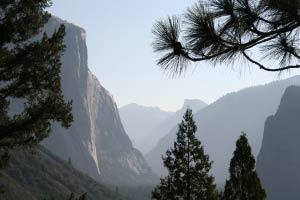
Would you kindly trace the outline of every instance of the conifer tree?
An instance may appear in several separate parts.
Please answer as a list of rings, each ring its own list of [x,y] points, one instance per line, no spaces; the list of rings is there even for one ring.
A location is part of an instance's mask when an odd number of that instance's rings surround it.
[[[248,142],[248,140],[245,134],[242,134],[236,143],[236,149],[233,154],[233,157],[231,161],[229,170],[230,174],[230,179],[226,181],[224,192],[222,196],[222,200],[262,200],[266,199],[266,195],[265,191],[262,186],[259,178],[255,170],[255,160],[251,152],[251,148]]]
[[[9,157],[8,150],[18,146],[33,146],[49,135],[51,128],[51,122],[59,122],[64,127],[69,127],[73,119],[71,111],[71,102],[66,102],[62,95],[60,79],[61,63],[60,59],[65,47],[64,43],[65,27],[62,25],[50,36],[40,31],[48,21],[51,16],[45,9],[51,5],[51,0],[1,0],[0,3],[0,167],[3,167]],[[18,102],[21,107],[18,112],[11,113],[11,102]]]
[[[196,138],[195,134],[197,127],[193,119],[192,110],[188,109],[184,115],[182,122],[179,125],[179,129],[177,133],[177,139],[174,143],[174,146],[168,150],[163,158],[164,165],[168,171],[168,176],[161,178],[160,184],[152,191],[152,199],[159,200],[172,200],[176,199],[191,200],[212,200],[217,199],[216,187],[214,183],[214,178],[209,173],[212,164],[209,160],[209,156],[204,154],[204,150],[200,141]]]
[[[299,39],[300,21],[299,0],[199,0],[179,17],[170,17],[166,20],[159,21],[155,24],[153,29],[154,37],[153,48],[155,52],[159,54],[158,64],[165,70],[172,72],[170,73],[181,74],[193,62],[209,62],[214,65],[221,63],[231,64],[241,60],[245,61],[256,68],[271,72],[278,72],[300,68]],[[269,60],[273,60],[271,66]]]

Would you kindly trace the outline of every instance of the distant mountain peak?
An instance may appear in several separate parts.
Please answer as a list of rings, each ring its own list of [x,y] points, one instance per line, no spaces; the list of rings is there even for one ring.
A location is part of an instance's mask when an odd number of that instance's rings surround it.
[[[207,106],[208,104],[201,100],[197,99],[186,99],[185,98],[184,103],[181,109],[176,112],[178,112],[182,113],[183,112],[187,109],[192,109],[194,113],[195,113]]]
[[[142,150],[144,145],[140,145],[140,142],[148,133],[151,130],[156,126],[169,117],[174,113],[172,112],[167,112],[162,110],[158,107],[145,106],[134,103],[132,103],[127,105],[120,108],[119,107],[119,111],[122,122],[125,129],[132,141],[139,150]]]
[[[199,104],[206,105],[208,104],[203,101],[199,99],[186,99],[185,98],[183,107],[187,107],[194,104]]]
[[[156,111],[167,112],[169,111],[166,111],[157,106],[149,106],[143,105],[136,103],[132,103],[128,104],[119,108],[120,110],[129,109],[146,109]]]

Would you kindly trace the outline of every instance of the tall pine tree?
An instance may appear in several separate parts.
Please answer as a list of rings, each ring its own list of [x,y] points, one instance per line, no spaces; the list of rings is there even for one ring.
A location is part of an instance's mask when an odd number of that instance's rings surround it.
[[[214,183],[214,178],[209,173],[212,164],[209,160],[209,156],[204,154],[204,150],[200,141],[196,138],[195,134],[197,127],[193,119],[192,110],[188,109],[184,115],[182,122],[179,125],[179,130],[177,133],[177,139],[174,143],[174,147],[167,151],[166,155],[163,159],[164,165],[168,171],[168,176],[161,178],[160,184],[152,191],[152,199],[159,200],[172,200],[176,199],[191,200],[213,200],[217,199],[216,187]]]
[[[51,16],[45,9],[51,5],[51,0],[1,0],[0,3],[0,160],[0,167],[3,167],[4,161],[8,161],[8,153],[9,149],[19,146],[31,146],[38,143],[50,134],[51,122],[58,122],[65,127],[69,126],[73,119],[71,111],[71,103],[64,100],[61,88],[60,75],[61,63],[60,58],[65,48],[64,43],[65,29],[63,25],[50,36],[41,32],[41,28],[45,25]],[[11,113],[11,102],[19,102],[20,109],[15,113]]]
[[[266,199],[266,194],[260,182],[260,180],[255,170],[255,160],[251,152],[251,148],[248,142],[248,140],[245,134],[242,134],[236,143],[236,149],[233,154],[233,157],[230,163],[230,170],[229,168],[230,175],[230,179],[226,181],[224,192],[222,196],[222,200],[262,200]]]

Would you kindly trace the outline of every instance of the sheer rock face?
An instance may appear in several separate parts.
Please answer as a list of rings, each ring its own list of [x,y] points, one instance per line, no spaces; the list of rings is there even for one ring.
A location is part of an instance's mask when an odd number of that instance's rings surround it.
[[[267,191],[268,200],[281,200],[283,199],[296,200],[300,199],[300,173],[299,175],[300,163],[299,159],[300,153],[300,110],[300,87],[296,86],[290,86],[285,92],[283,96],[279,107],[275,115],[271,116],[266,120],[265,125],[262,147],[257,160],[257,170],[263,185]]]
[[[97,180],[103,180],[103,176],[114,183],[114,178],[109,175],[114,175],[114,170],[124,171],[122,179],[133,182],[138,179],[143,175],[147,176],[152,174],[142,155],[136,150],[132,146],[131,142],[124,129],[120,120],[117,107],[112,97],[107,90],[103,88],[95,76],[89,71],[87,61],[87,48],[85,40],[85,31],[79,27],[56,18],[52,18],[45,28],[48,33],[54,32],[52,31],[58,28],[61,23],[65,24],[66,28],[66,33],[65,43],[67,47],[62,58],[63,65],[61,74],[62,82],[62,89],[66,100],[73,100],[73,109],[74,121],[72,125],[69,129],[62,129],[59,124],[53,124],[52,131],[49,137],[43,143],[44,146],[60,157],[66,160],[71,159],[73,166],[89,175]],[[129,173],[133,180],[126,177]]]

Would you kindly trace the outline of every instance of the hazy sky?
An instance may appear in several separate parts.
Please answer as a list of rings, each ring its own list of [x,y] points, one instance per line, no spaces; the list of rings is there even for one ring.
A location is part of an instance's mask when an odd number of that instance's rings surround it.
[[[98,78],[103,86],[111,92],[119,107],[134,102],[142,105],[153,106],[158,106],[166,110],[176,110],[182,106],[184,99],[197,98],[210,103],[229,92],[236,91],[243,88],[259,84],[263,84],[271,81],[278,80],[278,74],[271,73],[257,70],[256,66],[241,66],[233,70],[228,66],[224,65],[214,68],[208,63],[199,63],[191,68],[185,75],[179,78],[171,78],[161,71],[155,62],[158,56],[152,53],[151,44],[153,38],[151,31],[154,22],[159,19],[164,19],[169,15],[180,14],[189,6],[196,2],[196,0],[94,0],[53,0],[54,5],[50,9],[51,13],[59,17],[82,27],[87,31],[87,39],[89,62],[89,66],[93,72]],[[299,72],[295,71],[290,74],[286,73],[280,77],[285,78],[289,76],[294,75]]]

